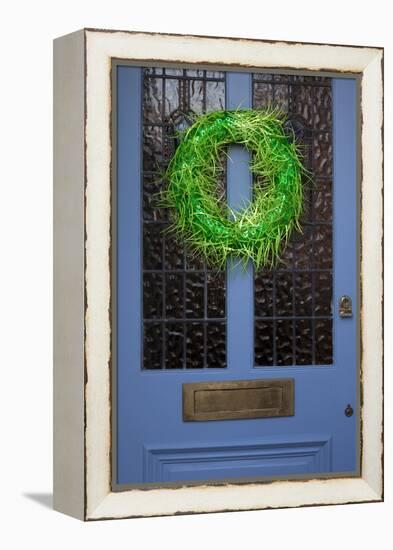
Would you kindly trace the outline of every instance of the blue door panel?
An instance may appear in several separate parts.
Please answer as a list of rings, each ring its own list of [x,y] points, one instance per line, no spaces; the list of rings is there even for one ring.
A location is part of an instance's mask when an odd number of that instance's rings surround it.
[[[188,481],[202,481],[214,473],[217,478],[230,478],[236,470],[242,477],[255,478],[263,476],[279,476],[285,468],[295,474],[303,474],[326,471],[330,464],[331,446],[331,441],[329,437],[322,437],[311,436],[303,438],[290,438],[285,441],[274,439],[266,440],[262,443],[255,443],[240,439],[236,444],[218,444],[204,447],[195,444],[179,448],[165,446],[159,447],[153,447],[145,446],[143,470],[145,482],[174,481],[180,479]]]
[[[141,223],[141,68],[120,65],[117,70],[117,203],[116,336],[116,481],[119,485],[148,482],[187,481],[245,477],[258,477],[337,472],[355,472],[357,465],[357,413],[348,419],[343,412],[349,402],[356,412],[357,402],[357,255],[356,130],[356,80],[338,78],[333,80],[334,224],[334,363],[328,366],[254,367],[253,360],[253,267],[229,266],[227,273],[227,369],[148,371],[141,369],[142,336]],[[266,418],[201,422],[184,422],[182,418],[182,383],[193,382],[287,377],[295,379],[295,415],[287,418]],[[227,195],[229,204],[235,209],[251,197],[251,180],[248,169],[249,155],[241,146],[231,146],[227,170]],[[227,108],[251,107],[251,78],[249,73],[227,73]],[[339,319],[337,303],[342,294],[353,296],[353,318]]]

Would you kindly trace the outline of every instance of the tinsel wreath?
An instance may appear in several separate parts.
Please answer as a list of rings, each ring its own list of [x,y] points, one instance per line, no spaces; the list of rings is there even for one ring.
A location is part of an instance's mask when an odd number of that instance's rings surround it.
[[[299,223],[303,202],[302,176],[305,172],[301,160],[299,148],[294,139],[289,139],[284,131],[285,116],[277,110],[239,109],[235,111],[221,110],[196,116],[193,123],[180,137],[180,142],[165,173],[166,185],[161,198],[162,205],[171,208],[173,213],[171,229],[188,244],[195,253],[202,257],[212,266],[223,268],[228,258],[237,258],[246,263],[251,260],[256,269],[275,264],[293,229],[300,229]],[[251,153],[250,169],[254,176],[253,200],[235,213],[219,198],[217,190],[217,179],[223,168],[223,160],[229,144],[243,144]]]

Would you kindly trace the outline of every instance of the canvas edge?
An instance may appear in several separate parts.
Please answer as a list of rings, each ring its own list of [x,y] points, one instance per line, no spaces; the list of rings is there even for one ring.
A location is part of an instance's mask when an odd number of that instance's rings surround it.
[[[86,353],[88,380],[86,387],[86,404],[87,426],[86,434],[87,500],[86,519],[99,519],[223,511],[280,507],[379,501],[383,498],[382,459],[382,411],[378,405],[382,400],[382,253],[374,243],[382,240],[382,195],[376,200],[375,186],[377,182],[382,192],[382,157],[374,151],[382,151],[382,49],[365,47],[361,55],[354,55],[353,47],[302,45],[257,41],[259,65],[280,67],[280,59],[297,58],[297,64],[293,68],[362,72],[362,95],[363,203],[367,205],[362,220],[362,298],[362,319],[372,313],[372,321],[363,332],[362,371],[364,386],[362,417],[363,431],[362,478],[301,481],[278,481],[266,484],[227,485],[223,487],[202,486],[177,489],[133,490],[117,493],[110,492],[110,405],[109,398],[110,324],[109,316],[110,286],[108,252],[109,248],[110,190],[106,189],[109,180],[110,148],[109,130],[110,96],[109,75],[112,58],[136,58],[145,52],[165,51],[162,41],[159,51],[157,41],[171,37],[171,45],[165,59],[176,61],[173,54],[180,48],[183,62],[206,63],[202,58],[204,51],[202,41],[212,39],[143,33],[129,34],[121,32],[85,31],[87,36],[87,122],[86,133],[88,161],[87,165],[86,274],[88,305],[86,313]],[[249,41],[241,39],[221,39],[226,43],[218,58],[209,61],[226,63],[223,57],[230,63],[231,50],[236,63],[249,67],[255,62],[255,58],[246,55],[242,60],[239,50],[247,46],[251,54]],[[100,107],[93,102],[99,94],[89,94],[89,85],[95,90],[99,84],[105,92]],[[377,377],[371,370],[370,354],[377,358]],[[299,483],[302,484],[301,497],[294,501],[291,493],[299,495]],[[105,270],[100,281],[96,271],[100,267]],[[297,52],[286,55],[285,48],[296,48]],[[271,55],[275,48],[281,48],[280,56]],[[94,180],[94,197],[88,184]],[[91,343],[100,341],[99,351]],[[96,144],[98,134],[105,141]],[[371,267],[367,268],[371,259],[377,260]],[[268,64],[263,56],[270,52]],[[368,115],[372,111],[378,122]],[[192,41],[198,54],[193,54]],[[236,503],[233,507],[227,504],[232,500]],[[94,133],[94,140],[89,140],[89,135]],[[248,501],[243,506],[245,493]],[[184,505],[188,500],[193,506]]]
[[[54,219],[53,242],[54,265],[53,316],[53,494],[53,506],[55,510],[80,519],[85,519],[84,394],[84,294],[85,290],[84,269],[84,197],[85,167],[85,72],[84,55],[85,33],[81,30],[53,41],[53,120],[54,124],[53,169],[53,213]]]

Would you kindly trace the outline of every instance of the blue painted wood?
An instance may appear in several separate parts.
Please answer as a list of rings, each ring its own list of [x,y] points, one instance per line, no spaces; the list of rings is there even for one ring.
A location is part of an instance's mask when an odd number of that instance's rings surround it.
[[[262,446],[274,438],[284,443],[290,440],[300,443],[313,434],[324,434],[331,439],[330,451],[321,471],[314,465],[312,471],[353,472],[356,466],[356,415],[347,419],[343,413],[347,403],[351,403],[356,412],[356,314],[357,310],[356,277],[356,209],[357,205],[355,144],[356,126],[356,82],[350,79],[333,79],[334,171],[334,365],[255,368],[252,363],[252,334],[242,330],[251,317],[249,274],[235,278],[234,274],[229,277],[228,300],[228,363],[228,368],[184,371],[141,371],[141,262],[140,205],[141,121],[140,117],[141,71],[138,67],[118,67],[118,109],[117,248],[118,259],[117,282],[118,295],[117,308],[117,481],[120,485],[161,479],[145,479],[145,449],[183,449],[189,447],[209,449],[221,442],[238,446],[251,441]],[[295,416],[287,418],[255,419],[187,423],[182,420],[182,384],[188,382],[268,378],[293,377],[295,381]],[[231,472],[208,465],[201,473],[195,473],[194,479],[214,479],[241,476],[244,471],[235,461]],[[339,319],[337,303],[339,296],[345,293],[353,296],[354,314],[353,319]],[[229,199],[235,207],[241,196],[250,197],[241,181],[238,188],[229,182]],[[161,474],[175,480],[190,479],[190,469],[175,467]],[[235,97],[237,76],[227,73],[227,98]],[[239,147],[235,164],[229,170],[234,182],[238,170],[244,174],[246,158],[242,156],[243,168],[236,166],[242,153]],[[278,474],[287,475],[295,472],[294,462],[283,464]],[[257,471],[266,476],[267,462]]]
[[[357,188],[357,163],[356,152],[357,120],[357,93],[356,80],[337,78],[332,81],[333,103],[333,172],[334,187],[333,191],[334,261],[334,363],[339,381],[335,390],[335,401],[338,406],[332,412],[332,423],[338,428],[335,437],[335,445],[342,450],[335,455],[333,467],[339,471],[347,471],[355,468],[356,460],[356,414],[343,423],[339,411],[350,403],[356,412],[358,408],[357,366],[358,360],[357,338],[358,292],[358,249],[357,222],[359,194]],[[351,295],[353,304],[353,317],[341,319],[338,314],[338,305],[340,297],[345,294]]]
[[[254,333],[253,329],[254,317],[254,310],[253,267],[251,263],[246,266],[242,265],[239,260],[234,258],[228,262],[227,278],[227,363],[230,371],[240,377],[244,376],[245,369],[253,367],[254,347]],[[227,174],[227,201],[230,208],[235,212],[245,207],[252,200],[252,179],[249,169],[250,154],[244,146],[234,145],[228,149]],[[226,105],[227,109],[252,108],[252,78],[250,73],[228,72],[226,78],[227,91],[226,96]]]
[[[260,442],[241,441],[236,444],[221,444],[202,447],[195,445],[191,445],[179,448],[164,446],[160,448],[144,447],[144,482],[175,481],[180,478],[191,481],[206,479],[206,474],[214,470],[218,478],[233,477],[233,471],[242,476],[252,477],[281,475],[283,467],[295,474],[303,474],[315,472],[324,472],[330,466],[331,440],[330,436],[316,435],[301,439],[291,437],[285,441],[275,440]]]
[[[142,72],[140,68],[128,67],[119,67],[117,71],[117,102],[118,106],[117,127],[117,265],[117,355],[118,359],[117,380],[117,399],[119,413],[117,417],[117,469],[119,473],[119,481],[123,479],[123,473],[130,469],[130,457],[135,453],[130,430],[133,424],[129,421],[134,412],[129,400],[135,391],[132,381],[130,370],[135,374],[140,369],[142,332],[141,321],[142,310],[141,277],[141,225],[140,221],[141,203],[140,183],[141,165],[141,93]]]

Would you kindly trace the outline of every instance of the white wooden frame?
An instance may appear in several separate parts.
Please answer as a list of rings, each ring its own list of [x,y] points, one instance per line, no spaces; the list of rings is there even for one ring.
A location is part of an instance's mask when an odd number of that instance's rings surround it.
[[[55,116],[55,254],[54,483],[54,508],[84,520],[282,507],[379,501],[383,499],[383,371],[382,309],[383,289],[382,271],[383,163],[383,50],[379,48],[276,42],[260,40],[93,30],[85,29],[55,40],[54,112]],[[235,484],[186,486],[181,488],[135,489],[118,492],[111,492],[110,305],[110,262],[111,64],[113,58],[140,61],[175,62],[222,65],[247,69],[253,68],[292,69],[361,73],[361,188],[362,202],[361,225],[361,369],[362,392],[361,433],[362,448],[360,477]]]

